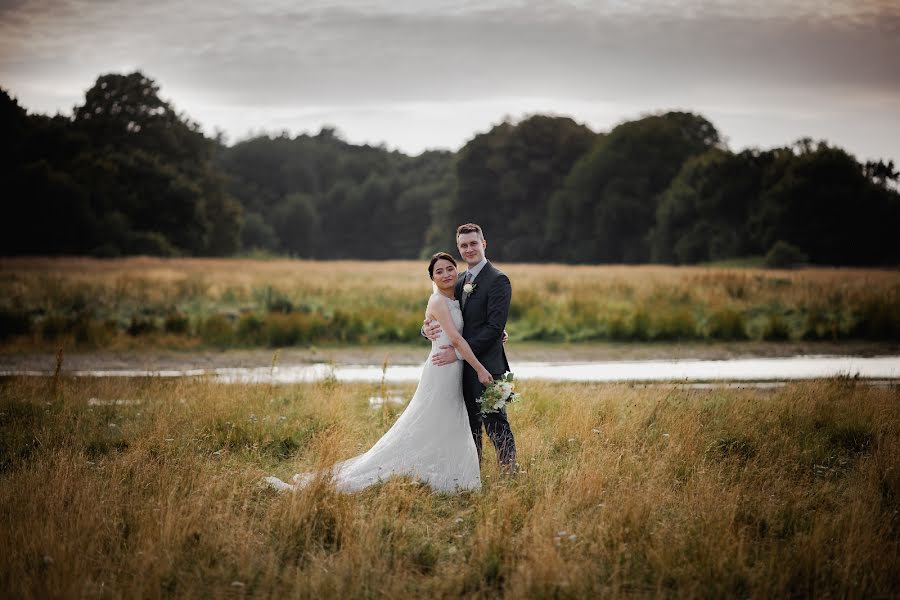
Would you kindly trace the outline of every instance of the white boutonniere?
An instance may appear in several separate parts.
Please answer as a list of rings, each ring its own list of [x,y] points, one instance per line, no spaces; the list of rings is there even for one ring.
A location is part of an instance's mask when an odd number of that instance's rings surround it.
[[[477,286],[477,284],[471,283],[465,283],[463,287],[463,292],[470,296],[474,293],[474,292]]]

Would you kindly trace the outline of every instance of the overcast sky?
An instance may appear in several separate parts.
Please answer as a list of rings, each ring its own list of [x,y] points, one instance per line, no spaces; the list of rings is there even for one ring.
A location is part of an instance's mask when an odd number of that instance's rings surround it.
[[[900,2],[893,0],[625,1],[509,1],[376,0],[250,1],[228,0],[0,0],[0,84],[31,112],[69,113],[100,74],[140,69],[159,83],[162,95],[211,133],[219,127],[232,142],[258,131],[316,132],[324,125],[334,125],[348,141],[378,143],[413,154],[429,148],[456,148],[507,116],[517,119],[537,112],[568,115],[600,132],[643,114],[673,109],[698,111],[712,121],[734,149],[780,145],[807,136],[841,145],[862,159],[900,157]]]

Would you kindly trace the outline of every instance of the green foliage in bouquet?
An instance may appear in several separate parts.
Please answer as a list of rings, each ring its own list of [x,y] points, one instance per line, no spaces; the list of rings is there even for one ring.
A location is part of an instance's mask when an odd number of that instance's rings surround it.
[[[499,412],[508,404],[521,401],[521,395],[515,392],[514,375],[512,372],[506,372],[505,374],[486,387],[481,397],[476,400],[480,405],[482,415]]]

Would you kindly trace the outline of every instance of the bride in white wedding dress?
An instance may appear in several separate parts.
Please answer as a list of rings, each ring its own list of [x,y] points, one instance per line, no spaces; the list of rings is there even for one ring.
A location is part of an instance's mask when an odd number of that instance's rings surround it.
[[[437,491],[480,490],[480,467],[462,393],[462,361],[445,366],[434,366],[429,355],[425,362],[417,389],[405,410],[391,428],[365,453],[334,465],[328,470],[338,490],[349,492],[358,491],[395,475],[409,476],[427,484]],[[444,333],[438,340],[432,342],[432,353],[449,344],[476,370],[480,381],[486,385],[492,381],[491,375],[478,360],[461,334],[463,322],[459,301],[453,298],[458,275],[454,258],[444,252],[433,255],[428,270],[437,291],[429,298],[426,314],[439,322]],[[266,477],[265,482],[280,490],[295,490],[308,484],[317,473],[306,473],[293,476],[293,485],[274,477]]]

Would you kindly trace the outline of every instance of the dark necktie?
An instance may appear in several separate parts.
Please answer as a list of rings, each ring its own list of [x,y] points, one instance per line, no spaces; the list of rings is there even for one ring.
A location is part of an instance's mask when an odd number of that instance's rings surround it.
[[[467,271],[464,283],[464,287],[462,297],[461,307],[464,308],[468,298],[469,294],[465,290],[465,285],[470,284],[474,278],[472,276],[472,271]]]

